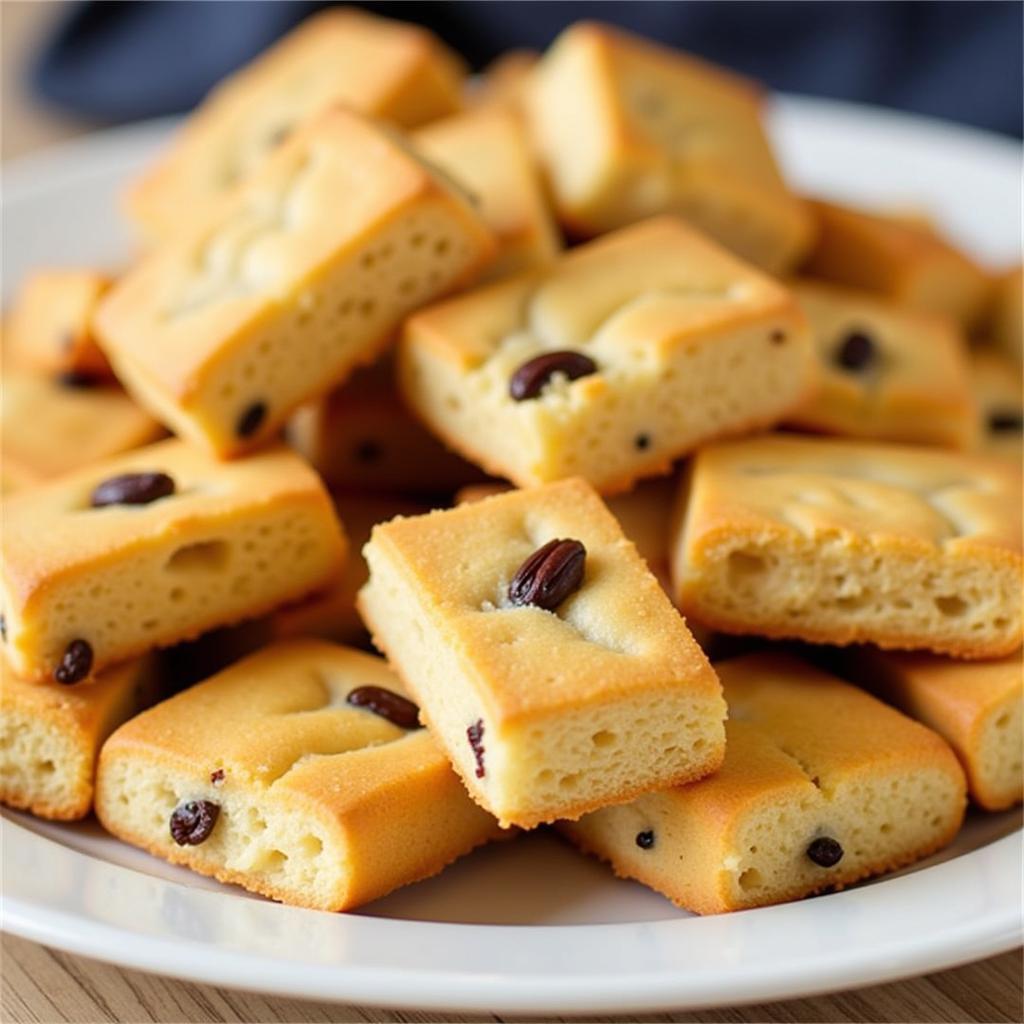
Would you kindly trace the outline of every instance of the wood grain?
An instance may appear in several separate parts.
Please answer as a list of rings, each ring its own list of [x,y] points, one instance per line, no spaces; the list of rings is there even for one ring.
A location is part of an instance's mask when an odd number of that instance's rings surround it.
[[[511,1021],[524,1019],[492,1015],[472,1017],[407,1010],[399,1012],[264,996],[172,980],[109,966],[7,936],[2,943],[3,981],[0,1004],[5,1024],[36,1024],[58,1022],[81,1024],[103,1021],[170,1022],[363,1022]],[[998,1022],[1023,1020],[1021,953],[1016,951],[969,966],[903,982],[821,997],[770,1004],[643,1017],[644,1021],[685,1022],[809,1021],[830,1022]],[[597,1020],[640,1021],[639,1017],[621,1016]]]

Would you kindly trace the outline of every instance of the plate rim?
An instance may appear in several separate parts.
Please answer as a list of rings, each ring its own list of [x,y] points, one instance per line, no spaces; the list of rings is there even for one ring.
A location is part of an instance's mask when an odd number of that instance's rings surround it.
[[[703,977],[657,972],[631,972],[624,976],[519,974],[513,987],[510,978],[485,971],[411,971],[405,966],[380,967],[332,962],[310,963],[172,937],[127,933],[122,928],[78,914],[44,907],[9,894],[5,856],[2,929],[21,938],[122,967],[194,982],[305,999],[379,1007],[414,1007],[422,1010],[466,1012],[556,1013],[661,1012],[792,999],[886,983],[979,960],[1014,949],[1022,942],[1020,871],[994,899],[995,907],[984,916],[966,919],[905,945],[903,935],[885,935],[878,946],[859,945],[818,957],[811,968],[805,962],[763,966],[747,964]],[[456,929],[474,940],[502,941],[554,930],[570,939],[593,934],[610,942],[627,932],[668,932],[773,912],[782,922],[808,905],[807,900],[721,915],[637,923],[535,925],[486,925],[415,921],[323,912],[265,904],[295,914],[329,918],[357,941],[365,930],[412,931],[425,940],[442,940]],[[957,876],[978,854],[1003,867],[1021,864],[1024,832],[1019,829],[969,853],[919,871],[819,898],[839,911],[838,902],[874,902],[891,886],[919,884],[929,875]],[[12,821],[5,813],[0,824],[0,840],[8,847],[10,832],[60,848],[63,856],[134,875],[142,874],[56,843]],[[188,900],[248,900],[245,894],[198,889],[177,881],[147,876],[148,884],[171,888]],[[932,887],[942,890],[951,879],[931,877]],[[728,978],[731,987],[724,999],[722,986]]]

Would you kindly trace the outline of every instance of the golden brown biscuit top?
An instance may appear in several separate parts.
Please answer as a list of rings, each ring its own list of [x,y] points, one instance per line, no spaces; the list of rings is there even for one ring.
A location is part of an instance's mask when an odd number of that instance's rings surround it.
[[[204,199],[243,180],[278,145],[309,118],[338,103],[369,115],[385,114],[419,67],[433,60],[446,69],[456,83],[464,71],[458,58],[421,27],[372,16],[354,9],[334,9],[309,18],[274,47],[217,86],[182,130],[179,147],[140,184],[139,192],[160,184],[171,171],[185,180],[172,191],[183,198],[191,194]]]
[[[5,500],[3,545],[5,586],[26,593],[43,580],[115,552],[127,553],[148,543],[180,537],[185,544],[193,527],[222,519],[226,532],[234,515],[285,501],[307,501],[322,506],[330,516],[330,502],[316,474],[299,456],[281,444],[242,460],[220,462],[202,451],[174,438],[92,465]],[[174,493],[145,504],[112,504],[96,508],[90,502],[96,486],[121,474],[164,473],[173,479]]]
[[[336,789],[335,799],[344,799],[357,788],[346,759],[343,765],[339,758],[416,736],[417,758],[440,759],[422,730],[402,728],[366,707],[354,705],[346,698],[359,687],[376,687],[403,696],[403,687],[383,659],[355,650],[311,639],[279,642],[238,662],[209,679],[144,712],[119,729],[108,745],[122,754],[137,748],[158,751],[161,757],[209,770],[214,785],[236,783],[268,789],[279,786],[310,788],[312,778],[320,788]]]
[[[65,472],[70,468],[159,437],[163,428],[116,386],[75,387],[63,384],[56,377],[13,370],[4,374],[0,388],[0,427],[4,459],[19,463],[45,478]]]
[[[544,202],[538,173],[534,167],[525,130],[514,113],[500,108],[490,108],[460,114],[434,122],[414,132],[410,137],[415,148],[462,183],[473,196],[486,223],[505,240],[527,235],[536,228],[547,233],[545,241],[552,254],[559,247],[551,219]]]
[[[959,264],[977,274],[977,268],[960,252],[939,235],[934,226],[926,219],[872,212],[819,199],[807,199],[806,203],[820,225],[823,233],[838,239],[846,237],[856,244],[877,249],[894,265],[910,265],[934,260]]]
[[[626,537],[635,544],[638,552],[650,566],[658,566],[666,560],[668,554],[669,534],[676,484],[672,478],[649,480],[642,482],[631,491],[603,498],[606,505],[618,521]],[[510,485],[498,482],[468,485],[457,491],[455,505],[466,504],[512,490]]]
[[[763,91],[755,81],[723,67],[604,23],[593,21],[580,21],[571,25],[559,36],[554,45],[559,48],[582,47],[594,53],[599,61],[616,76],[636,71],[668,86],[670,92],[700,94],[702,99],[735,105],[735,109],[748,111],[759,107]]]
[[[354,8],[327,10],[305,20],[278,44],[230,78],[211,95],[215,102],[237,110],[244,106],[248,113],[280,132],[296,127],[289,114],[307,115],[330,103],[341,103],[371,115],[385,108],[417,66],[430,58],[444,62],[452,71],[461,70],[461,59],[441,45],[435,36],[421,26],[374,16]],[[247,144],[256,132],[253,121],[238,120],[226,125],[219,149],[240,163],[250,155]]]
[[[719,689],[715,675],[682,620],[593,488],[578,478],[539,487],[515,491],[424,516],[395,520],[375,528],[370,540],[413,584],[427,614],[447,645],[461,654],[466,673],[491,720],[511,719],[688,683],[703,697]],[[512,606],[507,596],[508,585],[524,560],[552,539],[575,539],[587,548],[583,584],[553,612],[533,606]]]
[[[949,752],[938,736],[856,687],[846,683],[788,654],[759,653],[719,662],[715,666],[722,681],[731,720],[756,729],[793,760],[825,795],[837,784],[860,772],[870,772],[894,764],[924,762]]]
[[[707,544],[711,534],[739,529],[781,535],[792,533],[824,541],[865,536],[882,545],[888,541],[950,551],[981,546],[1021,552],[1021,473],[999,459],[899,446],[769,435],[764,437],[709,446],[695,456],[688,526]]]
[[[781,193],[787,192],[761,124],[763,101],[761,89],[752,81],[696,58],[608,28],[589,24],[583,30],[614,77],[620,128],[635,146],[643,147],[647,159],[664,170],[685,174],[701,167],[713,168],[731,177],[751,180]]]
[[[543,351],[569,349],[587,352],[605,369],[626,365],[641,369],[654,366],[674,349],[707,333],[778,313],[781,318],[795,308],[790,293],[779,284],[735,258],[678,219],[664,215],[621,230],[567,252],[549,270],[518,276],[433,306],[409,319],[406,335],[430,346],[466,370],[483,368],[505,380],[522,361]],[[584,390],[598,382],[584,377],[575,383]]]

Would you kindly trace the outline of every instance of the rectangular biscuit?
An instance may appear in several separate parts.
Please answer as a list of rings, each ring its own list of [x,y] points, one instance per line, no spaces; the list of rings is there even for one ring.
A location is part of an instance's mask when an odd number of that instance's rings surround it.
[[[800,280],[791,286],[810,322],[820,367],[820,385],[813,397],[787,417],[787,422],[798,427],[844,436],[961,448],[974,447],[979,433],[977,410],[969,377],[968,355],[962,334],[949,319],[907,309],[871,293]]]
[[[642,482],[631,491],[606,497],[605,504],[618,521],[625,536],[633,543],[662,588],[671,599],[674,595],[671,580],[669,553],[670,529],[677,485],[674,479],[656,479]],[[693,617],[687,617],[686,624],[697,644],[709,657],[726,656],[745,648],[745,641],[734,637],[717,636]],[[510,484],[486,483],[466,486],[456,493],[456,504],[467,503],[509,491]]]
[[[450,181],[435,174],[413,155],[397,135],[340,108],[307,123],[277,149],[242,186],[225,198],[207,220],[159,248],[115,285],[98,310],[97,326],[103,347],[127,389],[176,432],[224,457],[238,454],[272,439],[295,407],[334,388],[356,367],[375,359],[404,315],[473,277],[493,254],[494,242],[468,200]]]
[[[887,215],[816,199],[808,204],[818,226],[815,243],[802,267],[803,273],[842,285],[869,290],[908,307],[953,318],[966,330],[974,328],[984,313],[992,288],[985,272],[942,237],[932,225],[922,219]]]
[[[721,760],[723,706],[714,672],[631,542],[588,484],[577,479],[501,495],[451,509],[376,526],[364,551],[371,572],[357,604],[377,644],[404,680],[474,799],[505,823],[528,827],[629,798],[645,789],[708,774]]]
[[[1022,711],[1024,704],[1024,667],[1020,650],[995,661],[965,663],[921,652],[880,652],[865,647],[843,662],[841,669],[880,697],[939,734],[950,744],[965,770],[971,799],[988,811],[1003,810],[1021,801],[1024,790]]]
[[[777,275],[792,268],[812,241],[813,221],[801,202],[786,188],[763,126],[763,95],[753,83],[711,64],[602,24],[579,22],[564,30],[538,64],[525,91],[525,105],[535,144],[546,169],[559,216],[571,231],[588,238],[661,213],[677,214],[747,260]]]
[[[95,384],[88,380],[65,379],[36,372],[12,369],[5,372],[0,385],[0,436],[5,474],[26,481],[36,482],[57,477],[94,462],[114,456],[157,440],[164,434],[163,427],[115,385]]]
[[[154,657],[147,657],[116,666],[84,684],[70,688],[51,680],[40,682],[26,680],[11,670],[5,657],[0,658],[0,802],[45,818],[72,820],[87,816],[92,806],[96,762],[101,745],[114,728],[157,699],[157,682]]]
[[[90,466],[6,500],[2,550],[3,613],[6,624],[6,651],[16,672],[32,679],[74,682],[117,661],[197,635],[215,627],[259,615],[326,584],[337,573],[345,553],[344,538],[329,499],[315,473],[296,455],[281,445],[240,462],[220,463],[181,441],[169,440]]]
[[[528,139],[521,121],[512,111],[488,109],[459,115],[435,122],[412,133],[410,140],[419,153],[460,182],[477,201],[482,218],[494,234],[498,244],[498,256],[485,275],[485,279],[494,279],[549,264],[561,248],[561,239],[545,197],[539,170],[530,151]]]
[[[780,435],[709,446],[697,454],[680,494],[673,547],[673,584],[681,608],[712,627],[725,631],[837,644],[868,642],[887,648],[925,649],[967,658],[999,657],[1020,647],[1022,633],[1021,472],[1001,461],[967,454],[839,440],[815,440]]]
[[[225,194],[245,180],[278,145],[311,118],[338,104],[401,127],[412,127],[458,111],[465,70],[460,59],[423,27],[373,16],[353,8],[335,9],[313,16],[255,60],[219,83],[188,119],[167,152],[134,183],[125,198],[126,211],[151,242],[163,241],[208,216]]]
[[[579,847],[610,862],[617,875],[639,880],[687,910],[709,914],[790,901],[824,890],[840,889],[862,879],[912,863],[950,842],[960,828],[966,802],[964,776],[952,751],[938,736],[863,692],[786,654],[756,654],[717,663],[729,708],[725,762],[717,773],[695,783],[646,794],[628,805],[606,808],[559,827]]]
[[[500,832],[494,820],[471,801],[436,743],[416,722],[416,707],[403,697],[400,683],[381,659],[344,647],[304,639],[271,646],[140,715],[119,729],[103,746],[97,778],[96,811],[105,828],[119,838],[164,859],[286,903],[330,911],[347,910],[430,875]]]
[[[743,263],[675,218],[661,217],[620,231],[569,251],[547,270],[508,278],[422,310],[407,320],[398,356],[399,384],[406,402],[445,442],[490,472],[525,487],[579,474],[604,494],[627,489],[635,479],[667,472],[673,461],[712,438],[767,427],[803,402],[813,385],[815,368],[808,325],[791,294],[780,284]]]

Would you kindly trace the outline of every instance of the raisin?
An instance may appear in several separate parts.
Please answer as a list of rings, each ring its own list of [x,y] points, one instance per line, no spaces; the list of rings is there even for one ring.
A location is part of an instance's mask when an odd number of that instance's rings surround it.
[[[508,587],[508,600],[515,606],[533,606],[553,611],[568,597],[579,588],[583,580],[586,550],[580,541],[572,539],[556,539],[547,543],[527,558],[518,569]]]
[[[635,838],[636,845],[643,850],[649,850],[655,845],[655,836],[653,830],[645,830],[638,833]]]
[[[244,438],[250,437],[258,431],[265,419],[268,411],[266,403],[262,401],[257,401],[250,404],[239,417],[236,424],[236,432],[239,437]]]
[[[822,867],[832,867],[842,859],[844,852],[840,843],[833,838],[826,836],[815,838],[808,846],[806,852],[809,859],[816,864]]]
[[[100,483],[93,491],[90,499],[92,507],[99,508],[111,505],[138,505],[147,504],[175,493],[175,481],[168,475],[161,472],[142,472],[119,475],[108,479]]]
[[[476,763],[475,776],[482,779],[485,775],[484,758],[485,750],[482,740],[485,730],[482,719],[478,719],[466,729],[467,738],[475,756]]]
[[[560,373],[573,380],[596,373],[598,369],[597,364],[589,357],[581,353],[569,350],[559,350],[538,355],[520,366],[510,378],[509,387],[510,396],[517,402],[537,397],[555,373]]]
[[[75,639],[70,642],[65,650],[61,661],[54,672],[54,679],[59,683],[67,685],[77,683],[89,675],[93,662],[93,652],[89,643],[81,639]]]
[[[203,843],[211,834],[219,816],[221,806],[210,801],[200,800],[186,802],[178,805],[172,813],[169,824],[171,836],[179,846],[189,845],[194,846]]]
[[[417,705],[403,696],[385,688],[373,686],[364,686],[351,690],[346,699],[349,704],[369,710],[402,729],[416,729],[420,727],[418,716],[419,710]]]
[[[834,355],[835,362],[843,369],[858,371],[866,368],[875,360],[877,352],[875,343],[869,335],[861,331],[855,330],[848,333],[836,348]]]
[[[221,784],[225,777],[225,772],[223,768],[218,768],[211,773],[210,778],[211,784],[216,786]]]
[[[57,375],[57,382],[62,386],[74,389],[91,389],[99,386],[100,382],[96,377],[82,371],[74,370],[68,370]]]
[[[987,421],[988,431],[992,433],[1021,433],[1024,428],[1024,415],[1020,410],[996,409],[989,413]]]
[[[645,433],[641,433],[636,436],[634,440],[634,446],[638,451],[643,451],[649,448],[651,441],[651,439],[649,435]]]
[[[356,461],[362,464],[371,464],[379,462],[382,455],[382,448],[378,443],[372,440],[363,440],[357,444],[354,452]]]

